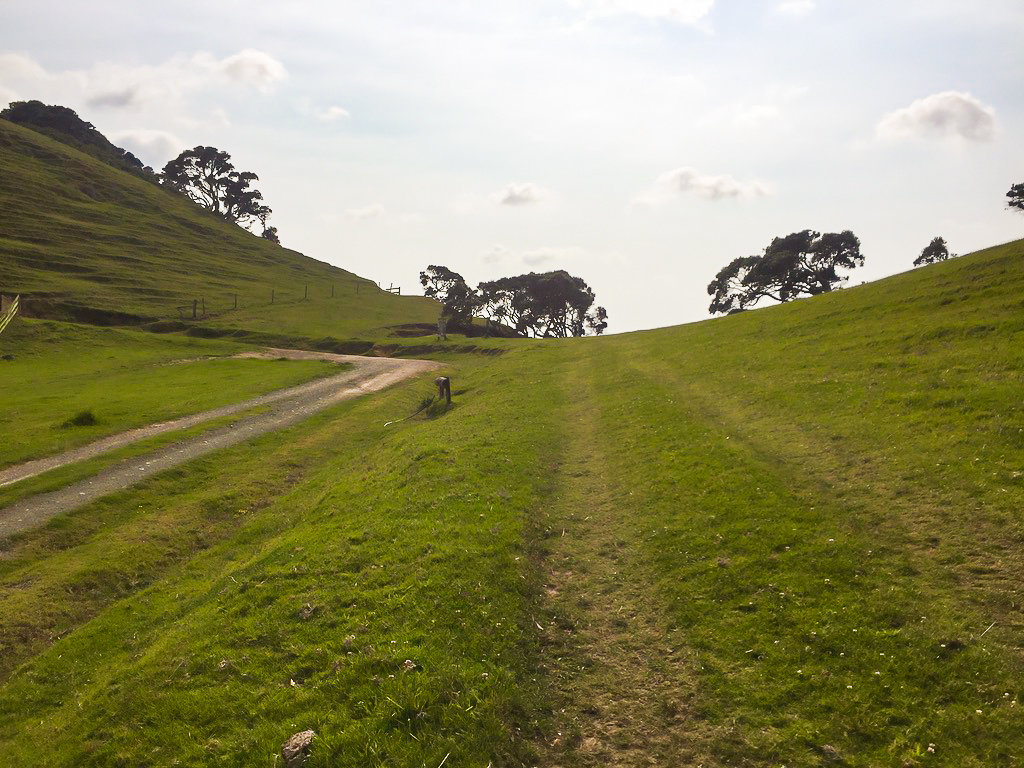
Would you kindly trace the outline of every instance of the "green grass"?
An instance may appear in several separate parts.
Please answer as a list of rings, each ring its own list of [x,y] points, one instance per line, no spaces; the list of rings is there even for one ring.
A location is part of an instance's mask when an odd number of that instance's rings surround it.
[[[835,294],[684,327],[605,338],[450,345],[444,356],[455,402],[401,422],[434,394],[430,376],[370,398],[343,403],[299,425],[172,471],[6,542],[0,560],[0,750],[10,762],[46,765],[274,764],[282,742],[306,727],[318,732],[308,765],[628,765],[640,758],[667,765],[1014,766],[1023,757],[1020,573],[1024,571],[1024,415],[1020,401],[1024,372],[1024,243],[1019,242]]]
[[[364,339],[387,335],[387,328],[399,324],[436,322],[437,303],[422,297],[399,297],[379,289],[372,281],[271,243],[202,211],[188,200],[23,127],[0,120],[0,206],[5,212],[0,224],[0,291],[23,294],[24,314],[107,324],[186,318],[191,325],[193,299],[202,301],[208,316],[200,325],[293,334],[311,338]]]
[[[317,361],[223,359],[249,348],[236,344],[168,335],[158,335],[19,318],[0,339],[0,348],[14,359],[0,361],[0,389],[5,407],[0,411],[0,431],[5,436],[0,449],[0,467],[61,452],[134,427],[157,423],[221,406],[340,371],[339,365]]]

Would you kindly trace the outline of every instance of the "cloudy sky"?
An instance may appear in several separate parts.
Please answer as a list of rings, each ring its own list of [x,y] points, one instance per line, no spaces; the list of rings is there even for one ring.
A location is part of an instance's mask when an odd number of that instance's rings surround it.
[[[612,332],[658,327],[708,318],[706,284],[734,257],[760,253],[773,237],[800,230],[853,231],[861,240],[867,266],[851,273],[851,285],[907,270],[931,237],[943,236],[957,254],[1024,237],[1024,218],[1004,208],[1010,184],[1024,181],[1024,2],[1011,0],[376,0],[372,2],[132,0],[3,0],[0,30],[0,105],[28,98],[71,107],[111,139],[157,169],[183,149],[204,143],[228,151],[239,170],[254,171],[285,245],[407,292],[418,292],[418,272],[437,263],[461,272],[471,284],[506,275],[563,268],[587,280],[609,312]]]

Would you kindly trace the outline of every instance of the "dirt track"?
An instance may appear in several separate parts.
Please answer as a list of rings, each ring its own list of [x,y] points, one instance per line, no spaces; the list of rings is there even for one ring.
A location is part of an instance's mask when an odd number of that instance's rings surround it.
[[[355,367],[339,374],[180,419],[131,430],[62,454],[13,466],[0,472],[0,487],[46,471],[87,459],[156,435],[193,426],[257,406],[271,405],[269,412],[243,419],[229,426],[174,443],[151,453],[120,462],[87,479],[53,492],[37,495],[0,510],[0,539],[41,524],[57,515],[74,509],[102,496],[128,487],[151,475],[176,466],[192,459],[270,431],[290,426],[337,402],[383,389],[402,380],[440,366],[432,361],[377,358],[268,348],[265,352],[244,353],[242,357],[319,359],[351,364]]]

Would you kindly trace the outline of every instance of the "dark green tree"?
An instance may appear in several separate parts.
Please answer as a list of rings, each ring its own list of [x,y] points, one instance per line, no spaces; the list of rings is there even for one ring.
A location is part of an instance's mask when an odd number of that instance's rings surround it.
[[[420,273],[420,282],[424,289],[424,295],[441,301],[441,315],[453,324],[453,329],[460,324],[471,324],[473,313],[478,305],[478,296],[467,284],[461,275],[444,266],[429,265],[427,269]]]
[[[281,245],[277,227],[272,226],[264,228],[261,237],[279,245]]]
[[[557,337],[582,336],[589,329],[598,335],[607,328],[607,311],[602,307],[590,311],[595,299],[593,291],[583,280],[562,270],[539,274],[534,273],[484,282],[478,286],[481,306],[491,318],[513,327],[519,335],[548,338]]]
[[[786,302],[804,295],[811,296],[829,292],[842,285],[849,277],[838,274],[840,269],[850,269],[865,264],[858,238],[850,231],[821,234],[808,229],[779,238],[775,238],[762,255],[737,258],[721,270],[707,288],[712,300],[709,310],[712,314],[734,312],[752,307],[765,298]]]
[[[1014,208],[1020,211],[1024,211],[1024,183],[1013,184],[1005,196],[1009,199],[1008,206],[1010,208]]]
[[[917,266],[944,261],[950,258],[955,258],[956,254],[950,254],[945,241],[942,237],[935,237],[922,251],[920,255],[914,260],[913,265]]]
[[[209,146],[197,146],[193,149],[183,151],[179,156],[166,164],[161,174],[161,181],[165,185],[188,196],[193,202],[227,221],[248,227],[257,221],[263,222],[265,228],[271,209],[262,203],[263,197],[259,191],[251,187],[252,182],[258,181],[258,176],[251,172],[237,172],[232,164],[228,153]]]

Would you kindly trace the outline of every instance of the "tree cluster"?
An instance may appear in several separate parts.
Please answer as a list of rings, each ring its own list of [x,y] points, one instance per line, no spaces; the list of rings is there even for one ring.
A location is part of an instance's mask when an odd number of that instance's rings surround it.
[[[913,265],[918,266],[944,261],[956,257],[956,254],[950,254],[945,240],[941,237],[935,237],[922,251],[920,255],[914,260]]]
[[[712,298],[709,312],[726,314],[750,308],[766,297],[784,303],[801,296],[812,296],[830,292],[848,280],[848,276],[840,275],[839,270],[851,269],[864,264],[864,258],[860,251],[860,240],[850,231],[822,234],[808,229],[782,237],[775,238],[762,254],[737,258],[720,270],[707,289]]]
[[[227,221],[247,227],[258,221],[263,225],[263,237],[278,243],[276,228],[266,226],[272,210],[262,202],[263,197],[260,191],[250,185],[259,178],[255,173],[235,170],[228,153],[209,146],[197,146],[190,150],[186,150],[165,165],[160,176],[161,182],[169,188],[184,194],[198,205]]]
[[[608,326],[608,314],[604,307],[593,307],[595,296],[591,288],[581,279],[561,270],[541,274],[533,273],[483,282],[474,291],[461,275],[443,266],[432,265],[419,275],[425,295],[441,301],[441,315],[454,327],[467,327],[475,314],[481,314],[490,322],[513,329],[517,335],[547,338],[560,338],[583,335],[589,331],[599,336]]]

